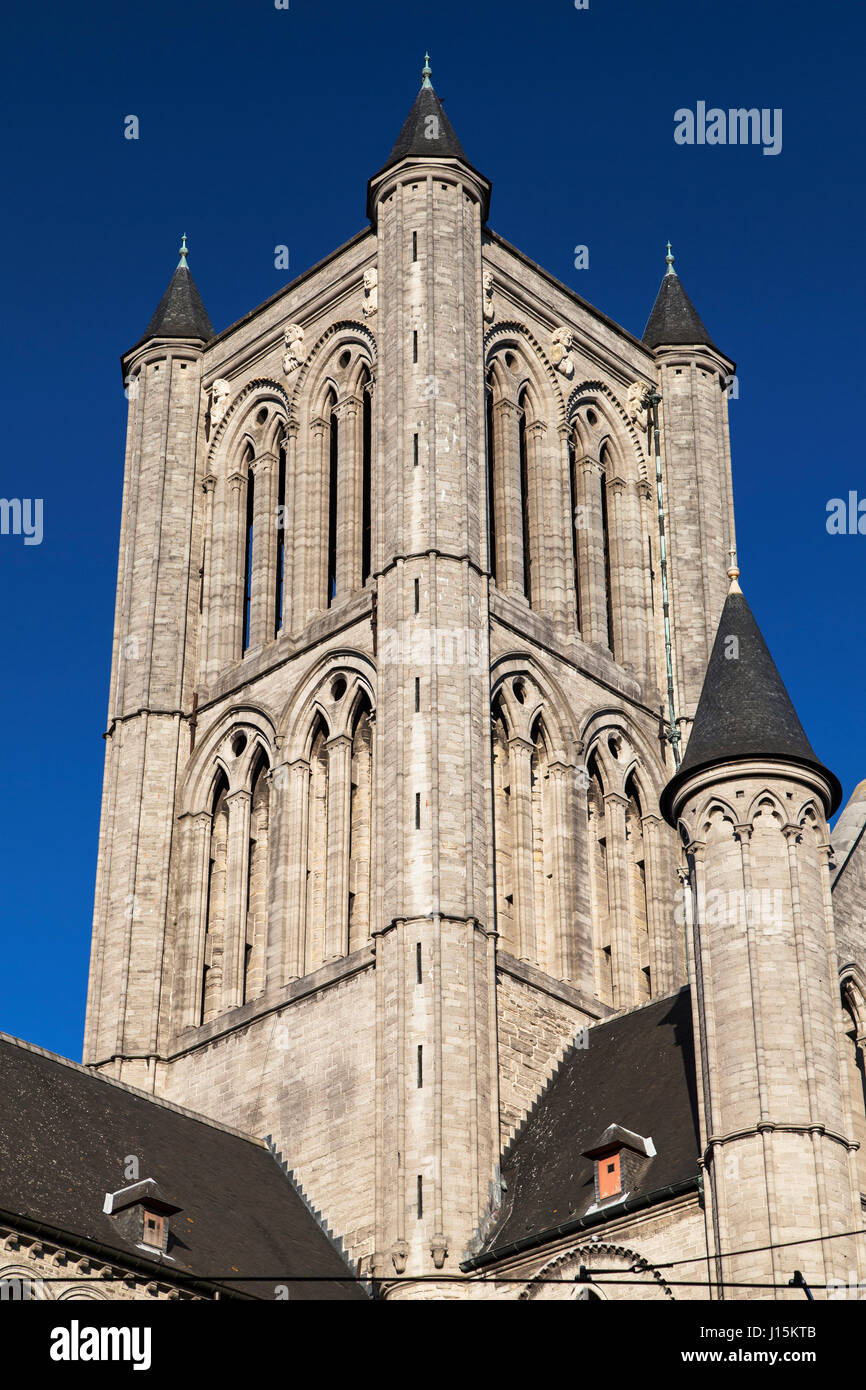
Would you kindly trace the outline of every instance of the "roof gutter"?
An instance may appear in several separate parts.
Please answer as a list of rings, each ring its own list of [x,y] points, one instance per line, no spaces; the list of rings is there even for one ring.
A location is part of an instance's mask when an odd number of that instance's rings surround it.
[[[118,1268],[127,1268],[130,1273],[146,1277],[149,1282],[159,1282],[176,1286],[214,1298],[237,1298],[242,1300],[253,1299],[252,1295],[170,1269],[166,1265],[123,1252],[98,1242],[35,1220],[29,1217],[0,1208],[0,1223],[23,1235],[34,1235],[47,1242]],[[75,1282],[76,1276],[70,1273],[70,1282]]]
[[[477,1255],[461,1263],[459,1269],[465,1273],[483,1268],[499,1261],[549,1243],[557,1239],[597,1226],[605,1224],[624,1215],[639,1211],[693,1191],[700,1191],[700,1174],[691,1177],[655,1190],[644,1195],[628,1198],[614,1206],[579,1217],[505,1245]]]

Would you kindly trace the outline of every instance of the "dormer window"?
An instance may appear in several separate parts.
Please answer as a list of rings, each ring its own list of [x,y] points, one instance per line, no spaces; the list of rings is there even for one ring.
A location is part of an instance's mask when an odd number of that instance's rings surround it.
[[[125,1240],[153,1254],[167,1254],[170,1237],[169,1218],[181,1209],[167,1198],[154,1179],[146,1179],[115,1192],[106,1194],[103,1209],[104,1213],[112,1217],[117,1230]]]
[[[584,1151],[583,1156],[593,1161],[596,1207],[620,1200],[641,1183],[650,1161],[657,1154],[651,1138],[642,1136],[615,1124],[610,1124],[592,1148]]]

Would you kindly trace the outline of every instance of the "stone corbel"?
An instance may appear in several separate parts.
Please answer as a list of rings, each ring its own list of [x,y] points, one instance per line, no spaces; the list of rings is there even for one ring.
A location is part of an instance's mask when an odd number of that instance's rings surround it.
[[[446,1237],[438,1233],[433,1236],[430,1247],[430,1251],[433,1262],[436,1269],[442,1269],[448,1253]]]
[[[392,1247],[390,1252],[392,1261],[397,1275],[401,1275],[405,1273],[409,1250],[408,1243],[404,1240],[399,1240]]]

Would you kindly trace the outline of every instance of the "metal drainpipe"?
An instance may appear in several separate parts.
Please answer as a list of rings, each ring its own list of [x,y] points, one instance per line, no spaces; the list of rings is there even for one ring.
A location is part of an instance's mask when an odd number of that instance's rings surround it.
[[[666,737],[672,748],[676,769],[680,764],[679,746],[681,735],[676,723],[672,658],[665,522],[662,486],[658,405],[662,398],[658,391],[653,391],[649,397],[652,409],[660,549],[660,562],[662,589],[668,704],[668,724],[665,729]]]

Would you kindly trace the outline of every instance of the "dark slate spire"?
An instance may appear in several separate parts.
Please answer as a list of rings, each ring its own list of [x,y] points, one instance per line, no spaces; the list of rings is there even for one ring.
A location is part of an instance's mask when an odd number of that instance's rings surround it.
[[[422,85],[387,160],[371,178],[370,185],[389,169],[404,159],[451,158],[459,160],[480,177],[484,178],[468,159],[458,138],[432,85],[429,55],[425,55],[425,66],[422,72]],[[368,213],[371,208],[368,198]]]
[[[177,267],[145,333],[143,341],[152,337],[191,339],[201,339],[207,342],[215,336],[213,328],[187,264],[186,237],[184,233],[180,250],[180,259]]]
[[[666,258],[667,268],[643,335],[643,343],[651,349],[664,345],[703,344],[714,347],[707,331],[673,267],[674,259],[668,241]]]
[[[831,804],[826,813],[831,816],[841,803],[842,789],[835,775],[819,762],[809,742],[751,610],[736,581],[736,571],[732,569],[732,585],[726,599],[683,762],[660,796],[660,807],[667,822],[674,824],[672,810],[677,791],[689,775],[707,768],[745,760],[768,760],[804,766],[820,773],[831,785]]]

